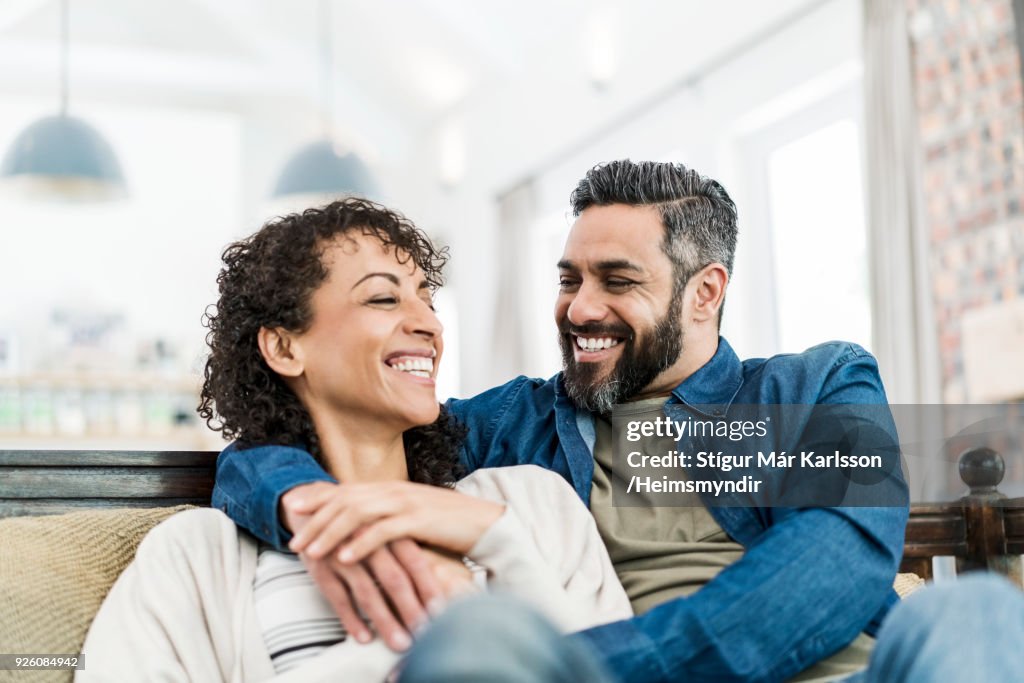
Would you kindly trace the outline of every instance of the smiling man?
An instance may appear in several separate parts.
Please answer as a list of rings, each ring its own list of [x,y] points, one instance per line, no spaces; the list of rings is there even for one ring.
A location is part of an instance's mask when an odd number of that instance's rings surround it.
[[[466,470],[529,463],[560,473],[589,506],[636,617],[582,632],[577,638],[620,681],[782,680],[803,673],[800,681],[852,672],[866,665],[873,632],[896,599],[891,587],[901,554],[907,512],[905,483],[896,475],[895,504],[888,507],[715,507],[694,496],[685,507],[613,505],[615,435],[610,420],[615,412],[680,411],[710,419],[723,419],[735,405],[887,404],[874,358],[855,344],[832,342],[798,354],[741,361],[718,332],[737,239],[736,207],[720,184],[678,164],[618,161],[591,168],[571,195],[575,220],[559,264],[560,286],[555,311],[565,369],[548,380],[520,377],[471,399],[450,401],[448,410],[469,429],[462,456]],[[291,544],[324,581],[344,584],[346,573],[364,559],[403,616],[423,613],[414,601],[416,580],[393,570],[398,564],[387,545],[405,535],[402,514],[386,517],[345,504],[345,486],[333,482],[301,447],[266,446],[247,450],[229,449],[220,457],[214,501],[240,525],[280,548],[296,532]],[[373,624],[389,644],[402,648],[409,640],[396,619]],[[795,430],[775,435],[777,449],[795,451],[806,435]],[[891,415],[883,408],[872,427],[896,440]],[[365,625],[348,618],[344,626],[359,639],[368,635]],[[362,606],[364,614],[380,614],[379,605]],[[326,583],[322,590],[345,594]]]
[[[599,414],[609,414],[613,406],[624,401],[669,395],[682,378],[689,376],[714,355],[717,344],[717,329],[736,240],[735,222],[725,223],[712,252],[696,260],[681,231],[665,234],[662,211],[678,214],[676,220],[685,220],[687,213],[677,206],[595,205],[585,192],[578,190],[573,199],[579,217],[568,236],[563,258],[559,261],[560,289],[554,313],[560,333],[566,391],[578,407]],[[713,328],[715,334],[694,334],[683,354],[685,323]],[[699,273],[694,261],[712,259]],[[691,319],[683,321],[684,301]],[[730,211],[728,204],[710,210]]]

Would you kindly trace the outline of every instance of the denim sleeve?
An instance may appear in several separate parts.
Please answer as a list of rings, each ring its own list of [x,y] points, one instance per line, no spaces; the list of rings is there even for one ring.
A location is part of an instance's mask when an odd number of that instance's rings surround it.
[[[893,583],[896,559],[852,523],[831,510],[805,510],[772,527],[761,541],[694,595],[668,602],[637,618],[591,629],[580,634],[620,680],[671,681],[733,681],[764,682],[785,680],[843,647],[855,638],[883,603]]]
[[[335,482],[309,453],[299,448],[280,446],[258,446],[243,450],[233,443],[221,453],[218,459],[212,505],[222,510],[237,524],[278,549],[284,549],[292,534],[281,525],[278,514],[278,503],[282,495],[296,486],[317,481]],[[463,451],[463,460],[469,473],[481,466],[493,426],[508,399],[526,379],[520,378],[470,399],[448,401],[446,408],[469,430]]]
[[[505,415],[509,404],[530,380],[524,376],[520,376],[502,385],[491,389],[469,399],[450,399],[444,406],[468,430],[463,446],[462,460],[468,474],[484,466],[496,425]]]
[[[675,681],[735,681],[764,682],[785,680],[847,645],[865,628],[888,599],[902,552],[903,536],[908,513],[907,506],[859,508],[777,509],[763,511],[775,522],[748,546],[743,557],[690,597],[670,601],[641,616],[581,632],[574,637],[587,642],[620,680]],[[873,357],[855,348],[834,367],[817,398],[822,403],[882,403],[886,399]]]
[[[215,485],[211,504],[224,512],[237,524],[278,549],[285,549],[292,534],[281,525],[278,514],[278,501],[285,492],[297,486],[318,481],[335,482],[308,452],[298,448],[281,446],[262,446],[242,450],[232,443],[221,453],[217,460]]]

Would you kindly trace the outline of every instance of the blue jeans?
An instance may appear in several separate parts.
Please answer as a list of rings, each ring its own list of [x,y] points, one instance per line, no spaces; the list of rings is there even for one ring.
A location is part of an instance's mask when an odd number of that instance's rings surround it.
[[[893,610],[883,623],[867,670],[846,680],[850,683],[929,682],[1014,681],[1024,680],[1024,593],[997,574],[971,573],[953,582],[930,586],[911,595]]]
[[[868,669],[845,679],[843,683],[913,683],[1004,682],[1024,680],[1024,594],[1004,579],[992,574],[970,574],[954,582],[924,588],[896,606],[882,625]],[[560,637],[554,627],[534,611],[512,598],[489,595],[471,599],[453,606],[427,630],[412,649],[399,680],[403,683],[425,683],[485,681],[497,683],[610,683],[614,680],[601,668],[599,653],[589,651],[579,640]]]
[[[563,637],[547,619],[517,599],[499,594],[487,594],[458,602],[448,609],[418,638],[402,666],[399,683],[614,683],[594,655],[585,645]]]

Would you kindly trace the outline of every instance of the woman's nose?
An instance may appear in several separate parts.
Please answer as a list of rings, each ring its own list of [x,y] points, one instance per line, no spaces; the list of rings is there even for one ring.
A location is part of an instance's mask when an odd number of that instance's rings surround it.
[[[418,298],[407,315],[406,322],[407,328],[410,333],[426,336],[431,338],[440,337],[443,333],[443,326],[430,304]]]

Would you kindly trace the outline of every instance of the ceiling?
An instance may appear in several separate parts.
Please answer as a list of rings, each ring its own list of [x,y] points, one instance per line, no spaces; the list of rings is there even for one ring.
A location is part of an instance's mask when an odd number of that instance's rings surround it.
[[[161,89],[168,96],[206,93],[222,97],[320,96],[322,53],[319,45],[322,5],[314,0],[116,0],[71,0],[70,26],[73,87],[101,92],[111,85]],[[564,33],[584,8],[581,0],[551,3],[540,0],[477,2],[470,0],[429,0],[382,2],[366,0],[333,0],[330,5],[335,95],[337,103],[351,103],[385,112],[412,127],[433,120],[484,84],[514,76],[523,61],[517,56],[535,53]],[[0,85],[28,87],[34,82],[55,88],[60,1],[56,0],[0,0]]]
[[[609,112],[715,58],[782,19],[828,0],[676,0],[639,0],[629,3],[600,0],[330,0],[333,64],[332,93],[336,125],[347,130],[370,129],[378,144],[390,136],[414,136],[436,128],[451,112],[468,109],[497,92],[530,92],[528,85],[551,69],[576,80],[599,79],[602,59],[587,55],[587,40],[601,52],[602,40],[623,56],[626,65],[642,64],[641,71],[608,100]],[[317,110],[324,103],[323,56],[319,43],[324,14],[319,0],[70,0],[71,96],[96,100],[239,107],[276,100]],[[56,97],[60,0],[0,0],[0,94]],[[528,97],[514,105],[526,109],[534,104]],[[546,106],[559,106],[547,94]]]

